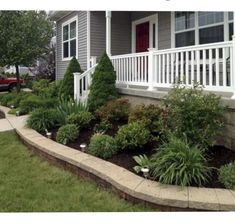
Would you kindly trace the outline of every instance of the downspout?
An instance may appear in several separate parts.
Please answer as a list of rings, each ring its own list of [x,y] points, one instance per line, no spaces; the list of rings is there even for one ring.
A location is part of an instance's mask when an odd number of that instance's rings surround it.
[[[106,52],[108,56],[111,56],[111,11],[106,11]]]
[[[91,56],[91,45],[90,47],[91,41],[91,37],[90,33],[91,29],[90,24],[90,11],[87,11],[87,71],[91,66],[91,62],[90,64]]]

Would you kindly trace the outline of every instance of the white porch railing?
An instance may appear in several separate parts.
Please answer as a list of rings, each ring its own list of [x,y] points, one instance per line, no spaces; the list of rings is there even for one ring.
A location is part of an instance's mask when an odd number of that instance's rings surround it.
[[[98,64],[95,64],[89,69],[83,73],[82,74],[78,73],[74,73],[74,99],[79,102],[84,103],[86,103],[88,97],[90,85],[91,85],[92,78],[92,74],[93,74],[97,65]]]
[[[209,90],[229,92],[234,92],[235,87],[233,83],[234,83],[233,50],[233,41],[229,41],[225,42],[194,46],[162,50],[151,49],[150,52],[123,55],[110,57],[116,72],[117,78],[117,84],[124,84],[128,87],[130,85],[139,85],[148,87],[149,90],[153,90],[153,88],[170,88],[175,81],[180,81],[187,86],[192,86],[193,82],[198,82],[205,87],[205,90]]]

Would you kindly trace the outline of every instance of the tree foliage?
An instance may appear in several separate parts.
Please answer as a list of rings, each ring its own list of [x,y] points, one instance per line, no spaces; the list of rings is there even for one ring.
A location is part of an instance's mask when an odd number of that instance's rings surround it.
[[[77,72],[81,73],[82,71],[80,65],[75,57],[73,57],[70,62],[64,75],[64,77],[62,81],[60,89],[60,93],[59,93],[61,97],[66,98],[66,99],[73,98],[74,94],[74,78],[73,73]]]
[[[17,78],[19,79],[19,75],[18,68],[20,65],[25,66],[32,66],[36,60],[40,58],[43,54],[47,52],[52,34],[52,25],[44,11],[0,11],[0,28],[1,32],[0,39],[0,66],[7,66],[14,65],[16,69]]]
[[[94,72],[92,82],[88,99],[88,107],[90,111],[94,111],[101,106],[105,104],[108,100],[113,99],[117,97],[117,91],[115,87],[116,75],[112,64],[109,58],[106,53],[104,53],[101,59]]]

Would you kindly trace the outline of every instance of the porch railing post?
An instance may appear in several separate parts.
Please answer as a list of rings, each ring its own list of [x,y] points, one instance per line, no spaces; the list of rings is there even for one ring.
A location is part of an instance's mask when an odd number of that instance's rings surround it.
[[[235,99],[235,22],[232,24],[234,25],[233,30],[234,34],[233,32],[232,45],[233,45],[232,48],[232,56],[231,60],[232,66],[232,71],[230,71],[231,73],[232,84],[233,90],[233,94],[231,98],[234,99]],[[235,13],[234,11],[233,16],[235,19]]]
[[[153,91],[154,87],[153,86],[153,81],[154,65],[154,53],[153,49],[149,49],[148,64],[148,89],[149,91]]]
[[[80,81],[79,77],[80,73],[74,73],[74,99],[75,101],[79,101],[80,99]]]

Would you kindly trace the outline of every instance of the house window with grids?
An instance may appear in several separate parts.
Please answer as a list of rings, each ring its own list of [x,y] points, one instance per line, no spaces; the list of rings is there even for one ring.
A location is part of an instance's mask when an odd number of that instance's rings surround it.
[[[63,50],[62,55],[63,59],[69,59],[72,57],[77,55],[77,21],[75,18],[75,20],[68,22],[70,23],[64,24],[62,26],[62,48]]]

